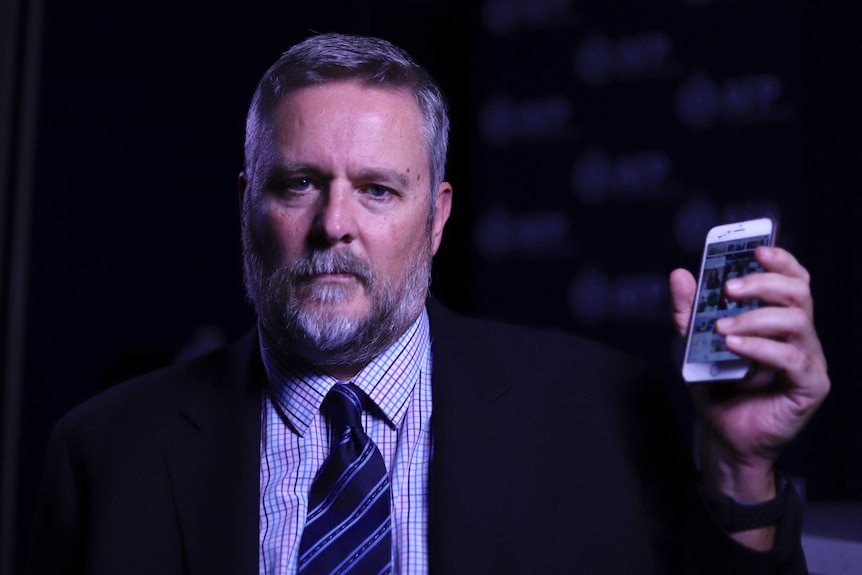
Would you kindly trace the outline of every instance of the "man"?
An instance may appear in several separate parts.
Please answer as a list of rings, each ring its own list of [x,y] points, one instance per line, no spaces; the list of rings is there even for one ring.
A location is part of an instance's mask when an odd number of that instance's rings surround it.
[[[825,362],[814,330],[807,271],[782,249],[759,249],[756,256],[766,272],[727,285],[731,298],[760,298],[772,305],[718,323],[730,349],[759,363],[756,377],[737,384],[691,387],[701,427],[699,478],[676,439],[657,382],[643,365],[582,339],[456,317],[427,296],[431,259],[439,246],[451,206],[452,188],[443,178],[449,124],[441,94],[425,72],[396,47],[374,38],[319,34],[290,49],[261,79],[248,115],[244,170],[240,182],[246,286],[259,318],[258,329],[233,346],[200,359],[122,384],[76,409],[57,425],[49,451],[34,550],[35,573],[292,573],[315,561],[322,544],[308,536],[318,526],[317,485],[335,460],[342,419],[328,401],[336,389],[362,408],[361,421],[348,425],[345,444],[361,426],[383,463],[386,523],[345,561],[359,561],[385,540],[383,572],[414,573],[803,573],[798,500],[773,468],[780,449],[798,433],[829,391]],[[696,285],[690,273],[676,269],[670,278],[675,323],[685,332]],[[341,510],[336,515],[365,518],[363,511]],[[330,537],[355,528],[342,522]]]

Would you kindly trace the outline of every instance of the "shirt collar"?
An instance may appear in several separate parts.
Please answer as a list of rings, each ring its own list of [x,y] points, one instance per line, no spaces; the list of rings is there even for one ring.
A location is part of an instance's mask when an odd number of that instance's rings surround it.
[[[422,313],[397,341],[362,369],[351,381],[366,393],[377,406],[388,424],[397,428],[403,421],[409,405],[409,399],[420,376],[421,368],[430,352],[430,335],[428,325],[427,311],[423,308]],[[325,396],[338,379],[307,363],[287,350],[278,350],[265,334],[263,330],[259,329],[261,354],[269,383],[268,392],[289,424],[300,436],[304,436],[320,408]]]

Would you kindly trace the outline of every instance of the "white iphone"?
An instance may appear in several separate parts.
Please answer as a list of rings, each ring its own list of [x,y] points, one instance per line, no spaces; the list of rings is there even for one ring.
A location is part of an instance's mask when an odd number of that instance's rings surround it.
[[[715,333],[714,326],[717,319],[738,314],[759,307],[759,301],[755,299],[735,301],[727,298],[723,288],[725,282],[729,279],[763,271],[753,254],[757,246],[774,245],[777,228],[776,222],[769,217],[717,226],[708,231],[706,239],[686,343],[682,371],[683,379],[689,383],[743,379],[748,374],[752,366],[751,362],[727,350],[723,336]]]

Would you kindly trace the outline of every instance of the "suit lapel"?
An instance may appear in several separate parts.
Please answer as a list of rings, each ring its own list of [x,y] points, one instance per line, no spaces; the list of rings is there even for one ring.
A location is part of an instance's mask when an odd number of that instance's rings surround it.
[[[472,325],[431,300],[429,307],[434,362],[432,371],[434,455],[430,479],[429,544],[433,572],[444,573],[468,572],[472,569],[485,570],[493,564],[493,528],[510,493],[513,470],[506,468],[511,459],[504,456],[498,434],[507,427],[499,422],[511,415],[502,413],[498,402],[514,384],[504,376],[494,376],[504,366],[482,363],[494,359],[482,347],[483,343],[471,329]]]
[[[177,511],[188,570],[192,575],[217,573],[250,574],[257,573],[260,410],[260,391],[262,378],[256,333],[252,332],[229,349],[220,361],[209,363],[210,372],[203,374],[183,405],[175,436],[164,452]]]

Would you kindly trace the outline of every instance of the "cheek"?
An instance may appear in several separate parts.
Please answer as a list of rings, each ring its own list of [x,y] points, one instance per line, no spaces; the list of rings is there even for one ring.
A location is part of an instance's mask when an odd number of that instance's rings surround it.
[[[380,266],[387,270],[388,274],[394,278],[403,278],[408,262],[418,253],[429,251],[429,237],[427,233],[426,218],[414,219],[412,226],[402,226],[388,229],[379,238],[379,245],[386,247],[378,252],[378,261]]]
[[[253,219],[252,223],[255,240],[258,246],[269,255],[270,259],[283,263],[288,260],[292,260],[300,254],[303,248],[303,229],[301,223],[282,210],[260,210]]]

